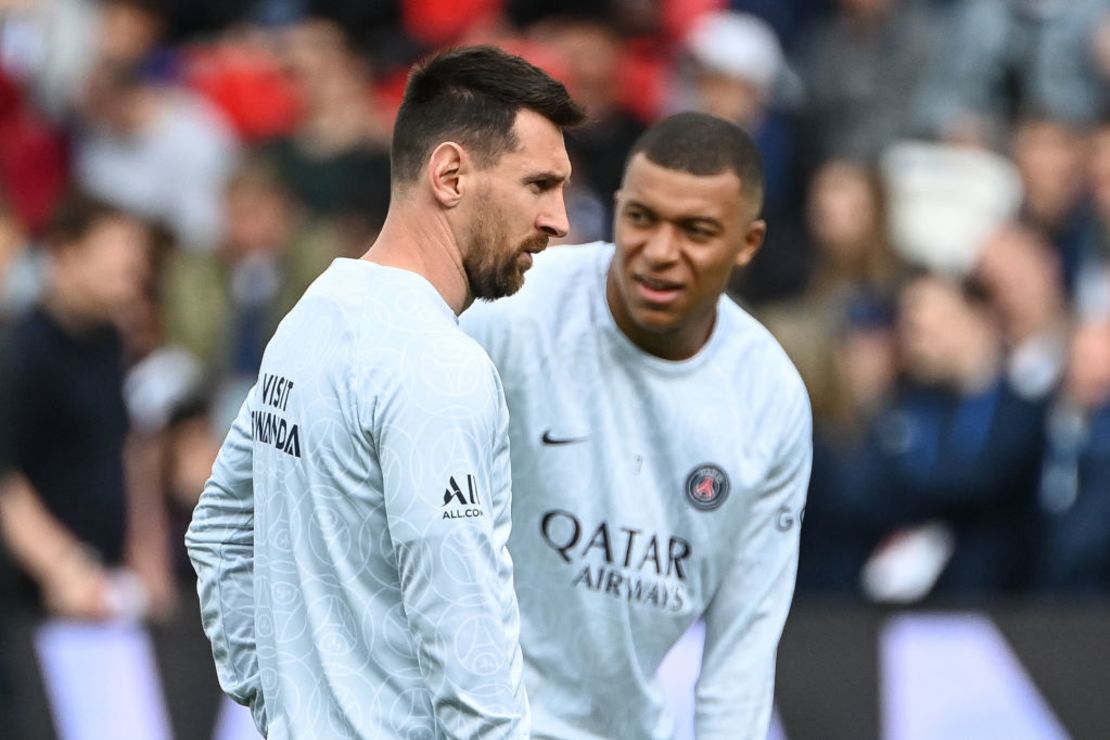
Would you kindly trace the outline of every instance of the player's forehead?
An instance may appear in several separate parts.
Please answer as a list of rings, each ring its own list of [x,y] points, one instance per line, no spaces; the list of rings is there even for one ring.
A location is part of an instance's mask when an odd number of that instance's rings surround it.
[[[723,220],[733,216],[744,203],[744,194],[739,177],[731,169],[710,175],[698,175],[665,167],[652,161],[644,153],[638,153],[629,162],[622,185],[620,195],[623,202],[636,204],[649,208],[664,217],[679,218],[703,217]]]
[[[566,150],[563,131],[543,115],[528,109],[522,109],[517,112],[513,130],[517,140],[517,146],[503,154],[498,164],[498,168],[517,174],[547,173],[565,180],[571,176],[571,163]]]

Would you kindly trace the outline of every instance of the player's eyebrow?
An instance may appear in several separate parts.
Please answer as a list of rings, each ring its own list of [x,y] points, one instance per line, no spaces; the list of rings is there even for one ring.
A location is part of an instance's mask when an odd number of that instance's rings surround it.
[[[562,184],[569,184],[571,177],[571,173],[561,173],[553,171],[544,171],[542,172],[530,173],[522,178],[522,183],[528,185],[533,183],[550,186]]]
[[[716,231],[720,231],[724,228],[722,223],[715,218],[706,216],[691,216],[689,217],[679,217],[675,220],[686,226],[708,228]]]
[[[647,204],[633,198],[629,198],[623,205],[623,209],[634,208],[653,214],[655,214],[655,210]]]
[[[661,213],[652,207],[634,198],[629,198],[621,208],[626,209],[633,208],[644,212],[654,218],[660,219],[684,226],[693,226],[707,228],[720,232],[725,228],[721,220],[713,216],[694,214],[667,214]]]

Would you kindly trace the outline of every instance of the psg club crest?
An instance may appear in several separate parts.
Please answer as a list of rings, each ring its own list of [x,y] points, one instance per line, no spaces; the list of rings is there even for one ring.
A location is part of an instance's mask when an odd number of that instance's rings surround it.
[[[704,464],[695,468],[687,477],[685,486],[686,494],[690,502],[695,508],[705,511],[715,510],[720,507],[728,496],[730,486],[728,477],[721,468],[713,464]]]

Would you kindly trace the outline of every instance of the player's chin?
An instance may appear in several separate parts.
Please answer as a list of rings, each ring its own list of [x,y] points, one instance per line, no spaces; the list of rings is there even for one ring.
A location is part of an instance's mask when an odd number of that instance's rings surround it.
[[[518,291],[523,285],[525,281],[525,275],[533,266],[533,254],[528,252],[522,252],[518,255],[514,264],[511,269],[506,270],[506,275],[503,283],[514,293]]]
[[[523,287],[525,280],[525,273],[528,268],[523,266],[518,263],[510,269],[505,270],[497,281],[496,286],[492,292],[494,293],[493,298],[502,298],[510,296],[516,293]]]
[[[635,324],[644,331],[656,334],[667,334],[676,331],[681,323],[681,315],[670,309],[642,305],[634,308],[631,313]]]

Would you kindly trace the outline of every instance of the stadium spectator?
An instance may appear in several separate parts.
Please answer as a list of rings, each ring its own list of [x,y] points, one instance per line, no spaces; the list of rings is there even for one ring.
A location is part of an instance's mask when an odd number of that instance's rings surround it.
[[[821,339],[827,353],[823,364],[828,374],[813,393],[814,404],[823,403],[822,415],[817,417],[815,405],[813,472],[808,493],[805,523],[801,535],[798,577],[798,595],[810,595],[817,592],[848,596],[858,592],[860,572],[883,532],[871,517],[859,515],[852,491],[845,491],[845,481],[839,476],[843,458],[850,457],[866,432],[886,409],[895,391],[897,375],[897,351],[891,306],[883,299],[861,295],[847,307],[839,325],[829,329],[835,333]]]
[[[314,216],[366,217],[377,220],[384,214],[389,201],[389,167],[388,144],[390,122],[375,97],[371,85],[367,63],[355,54],[343,28],[330,21],[312,17],[294,25],[283,33],[283,55],[303,107],[301,122],[292,134],[269,142],[261,151],[272,162],[297,199]]]
[[[944,140],[991,147],[1005,142],[1011,126],[1022,115],[1036,111],[1053,112],[1044,92],[1050,85],[1042,76],[1046,73],[1040,64],[1048,39],[1060,31],[1080,9],[1079,4],[1052,0],[969,0],[951,6],[948,11],[934,63],[929,69],[918,112],[923,130]]]
[[[219,36],[212,43],[191,45],[184,53],[181,65],[183,83],[202,94],[218,108],[234,128],[237,136],[246,146],[254,147],[270,139],[290,134],[297,126],[301,113],[301,102],[295,86],[277,51],[283,28],[267,29],[248,27]]]
[[[1072,310],[1082,319],[1106,316],[1110,311],[1110,122],[1102,122],[1092,134],[1087,179],[1094,213],[1082,238],[1072,298]]]
[[[575,173],[571,191],[568,195],[568,211],[572,232],[567,238],[568,242],[581,243],[609,237],[611,228],[613,195],[618,189],[629,149],[644,129],[643,124],[620,104],[620,85],[619,70],[623,47],[614,29],[598,20],[557,19],[539,24],[529,32],[532,37],[551,47],[568,67],[567,86],[589,115],[587,124],[569,133],[567,143]]]
[[[770,27],[757,17],[741,13],[722,12],[703,15],[690,30],[683,43],[692,63],[688,89],[684,86],[676,90],[675,107],[689,107],[737,123],[756,139],[768,171],[767,196],[776,205],[790,191],[786,183],[791,170],[791,129],[782,109],[780,95],[786,70],[784,54],[780,42]]]
[[[1085,170],[1088,152],[1088,138],[1086,130],[1062,120],[1045,117],[1025,116],[1016,123],[1011,141],[1011,157],[1021,177],[1024,196],[1019,220],[1049,242],[1056,254],[1059,266],[1052,271],[1070,296],[1074,293],[1083,256],[1085,232],[1090,228],[1091,214]]]
[[[818,590],[850,593],[856,589],[860,567],[875,544],[875,533],[844,504],[834,475],[826,474],[844,449],[855,443],[887,400],[896,376],[893,318],[896,286],[905,268],[889,244],[884,192],[876,172],[861,163],[836,159],[822,166],[811,180],[806,219],[815,261],[804,293],[797,298],[763,307],[759,314],[793,360],[806,383],[814,410],[814,461],[807,507],[807,526],[803,527],[798,582],[800,593]]]
[[[1062,4],[1066,10],[1063,18],[1052,26],[1045,35],[1042,49],[1036,60],[1039,97],[1047,113],[1077,125],[1091,125],[1097,123],[1110,109],[1110,4],[1105,0],[1074,0]]]
[[[1044,400],[1027,400],[1014,391],[1002,370],[1002,340],[984,295],[972,285],[936,275],[924,274],[907,283],[899,302],[898,332],[904,380],[871,425],[858,449],[845,458],[844,477],[838,481],[841,496],[856,505],[857,516],[876,523],[888,536],[872,560],[901,561],[893,555],[917,533],[942,530],[949,544],[928,548],[925,557],[911,559],[903,573],[873,585],[872,597],[913,600],[929,593],[980,595],[1015,591],[1026,585],[1032,556],[1028,546],[1035,512],[1035,489],[1043,440]]]
[[[812,269],[802,296],[763,307],[758,313],[794,360],[810,392],[816,421],[842,428],[855,415],[856,403],[837,372],[836,349],[844,332],[854,323],[861,327],[876,324],[868,319],[869,315],[882,324],[883,304],[891,305],[901,266],[888,241],[884,194],[877,174],[862,163],[840,159],[823,164],[811,180],[805,218],[813,255]],[[881,395],[882,386],[871,389]]]
[[[984,245],[975,269],[975,277],[986,291],[996,312],[1006,349],[1005,368],[1011,387],[1026,398],[1044,399],[1055,389],[1061,377],[1065,360],[1069,318],[1067,312],[1059,258],[1038,234],[1015,224],[1009,224],[996,231]]]
[[[1073,333],[1064,387],[1048,418],[1046,453],[1039,497],[1042,527],[1037,565],[1037,587],[1053,593],[1092,596],[1110,594],[1110,323],[1103,319],[1080,324]]]
[[[849,158],[874,162],[885,147],[894,142],[917,134],[917,95],[935,54],[939,39],[937,22],[928,5],[918,0],[838,0],[834,15],[816,21],[793,57],[803,86],[798,148],[808,168],[829,158]]]
[[[26,230],[34,234],[40,233],[66,185],[69,175],[61,137],[52,125],[25,100],[23,91],[17,81],[0,69],[0,191]]]
[[[139,489],[138,480],[128,480],[128,418],[123,399],[123,364],[121,336],[113,324],[130,303],[138,299],[146,275],[150,234],[144,224],[119,210],[77,195],[63,203],[48,232],[49,261],[47,289],[40,304],[18,320],[13,329],[11,345],[12,368],[11,385],[14,477],[0,501],[0,533],[20,569],[33,581],[43,605],[52,614],[83,619],[102,619],[121,614],[138,615],[165,607],[158,600],[165,592],[164,541],[151,544],[136,535],[144,522],[127,520],[146,509],[140,502],[157,492]]]
[[[233,395],[234,414],[247,387],[254,383],[265,346],[278,322],[312,282],[339,253],[340,247],[335,228],[325,223],[310,223],[307,214],[270,163],[258,158],[244,162],[230,178],[223,207],[228,215],[226,233],[214,252],[206,254],[178,252],[169,256],[162,282],[162,314],[168,343],[185,348],[202,361],[213,382],[213,390]]]
[[[85,126],[75,147],[75,176],[81,186],[97,196],[149,218],[163,221],[172,229],[179,243],[187,249],[204,251],[213,248],[225,226],[220,197],[239,151],[230,128],[213,106],[196,94],[176,86],[162,84],[151,70],[136,66],[100,65],[91,73],[82,108]]]

